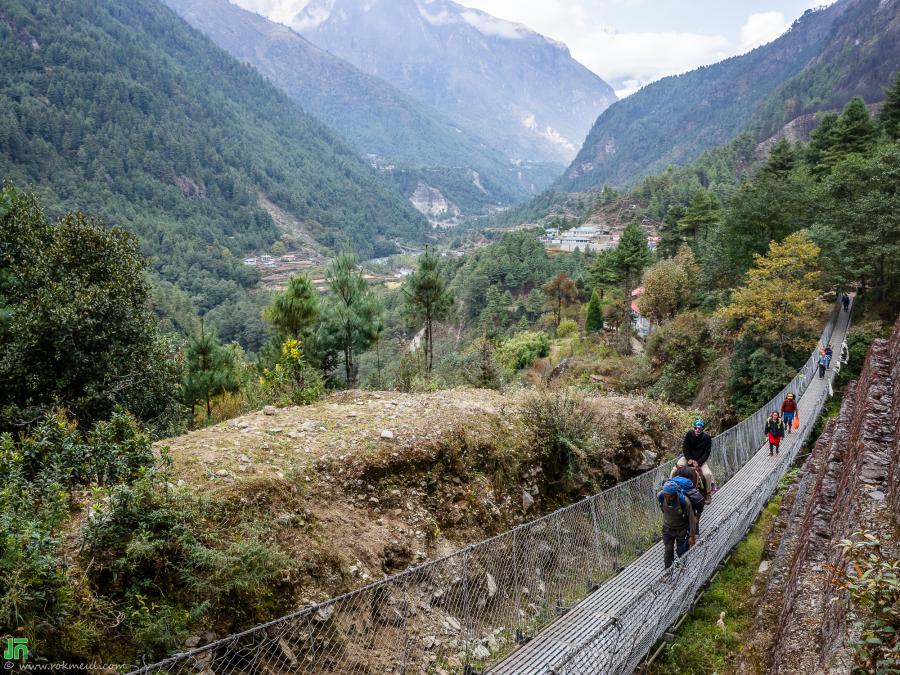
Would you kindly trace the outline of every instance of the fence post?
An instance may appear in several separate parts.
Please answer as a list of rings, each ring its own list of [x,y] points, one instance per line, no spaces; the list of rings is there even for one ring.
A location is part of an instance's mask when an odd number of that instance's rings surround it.
[[[598,568],[600,564],[601,547],[599,526],[596,513],[596,496],[594,496],[589,498],[589,503],[592,521],[594,536],[596,551],[596,561]],[[593,584],[593,567],[590,571],[590,580],[592,586]]]
[[[468,558],[469,554],[469,547],[463,552],[463,608],[464,616],[463,620],[464,632],[464,667],[469,665],[470,649],[470,635],[471,627],[473,623],[471,614],[469,592]]]
[[[517,645],[524,640],[521,628],[521,584],[519,578],[519,573],[518,538],[519,526],[512,531],[512,542],[513,550],[512,554],[513,562],[513,587],[515,610],[515,626],[513,634],[514,643]]]

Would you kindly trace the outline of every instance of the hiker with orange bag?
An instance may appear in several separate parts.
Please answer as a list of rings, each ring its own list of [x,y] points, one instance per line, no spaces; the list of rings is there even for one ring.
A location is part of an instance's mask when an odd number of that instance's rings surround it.
[[[786,398],[782,404],[781,411],[782,420],[787,431],[787,433],[791,433],[796,419],[799,427],[799,419],[797,405],[793,392],[787,394]]]

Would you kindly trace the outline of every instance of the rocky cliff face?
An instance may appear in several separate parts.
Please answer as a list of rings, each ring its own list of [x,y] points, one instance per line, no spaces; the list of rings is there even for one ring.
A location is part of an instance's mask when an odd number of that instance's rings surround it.
[[[838,416],[830,420],[804,465],[802,479],[787,493],[769,549],[772,559],[767,576],[756,583],[764,589],[755,623],[755,633],[738,672],[797,673],[850,672],[853,659],[847,644],[855,611],[842,587],[838,584],[836,572],[846,565],[836,544],[865,528],[885,540],[891,539],[891,530],[900,519],[900,441],[900,319],[889,340],[874,340],[858,382],[849,384]]]

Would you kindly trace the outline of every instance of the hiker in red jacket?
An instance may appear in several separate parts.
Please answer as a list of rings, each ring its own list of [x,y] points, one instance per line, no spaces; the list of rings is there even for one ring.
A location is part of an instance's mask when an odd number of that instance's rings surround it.
[[[769,455],[778,454],[781,440],[784,435],[784,424],[780,418],[778,411],[773,411],[767,420],[764,431],[767,436],[769,444]]]
[[[787,433],[792,433],[792,428],[794,419],[797,413],[797,404],[793,393],[788,393],[786,398],[782,404],[781,409],[781,416],[785,426]]]

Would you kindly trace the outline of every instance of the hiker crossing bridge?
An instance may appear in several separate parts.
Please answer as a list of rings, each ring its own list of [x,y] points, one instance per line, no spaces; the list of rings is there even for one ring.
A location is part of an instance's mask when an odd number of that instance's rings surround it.
[[[830,391],[831,381],[841,362],[836,358],[824,379],[816,375],[815,353],[782,391],[750,417],[714,438],[710,465],[722,487],[703,514],[697,545],[667,571],[663,567],[662,545],[658,542],[661,519],[654,497],[674,465],[674,460],[582,501],[457,552],[259,626],[138,669],[135,673],[200,673],[204,675],[308,673],[478,673],[532,675],[551,673],[632,673],[660,637],[692,603],[697,593],[732,547],[742,539],[808,437]],[[789,391],[797,394],[801,427],[783,441],[780,456],[770,457],[761,442],[766,415],[780,406]],[[850,314],[836,307],[821,334],[821,344],[832,343],[839,351],[849,326]]]

